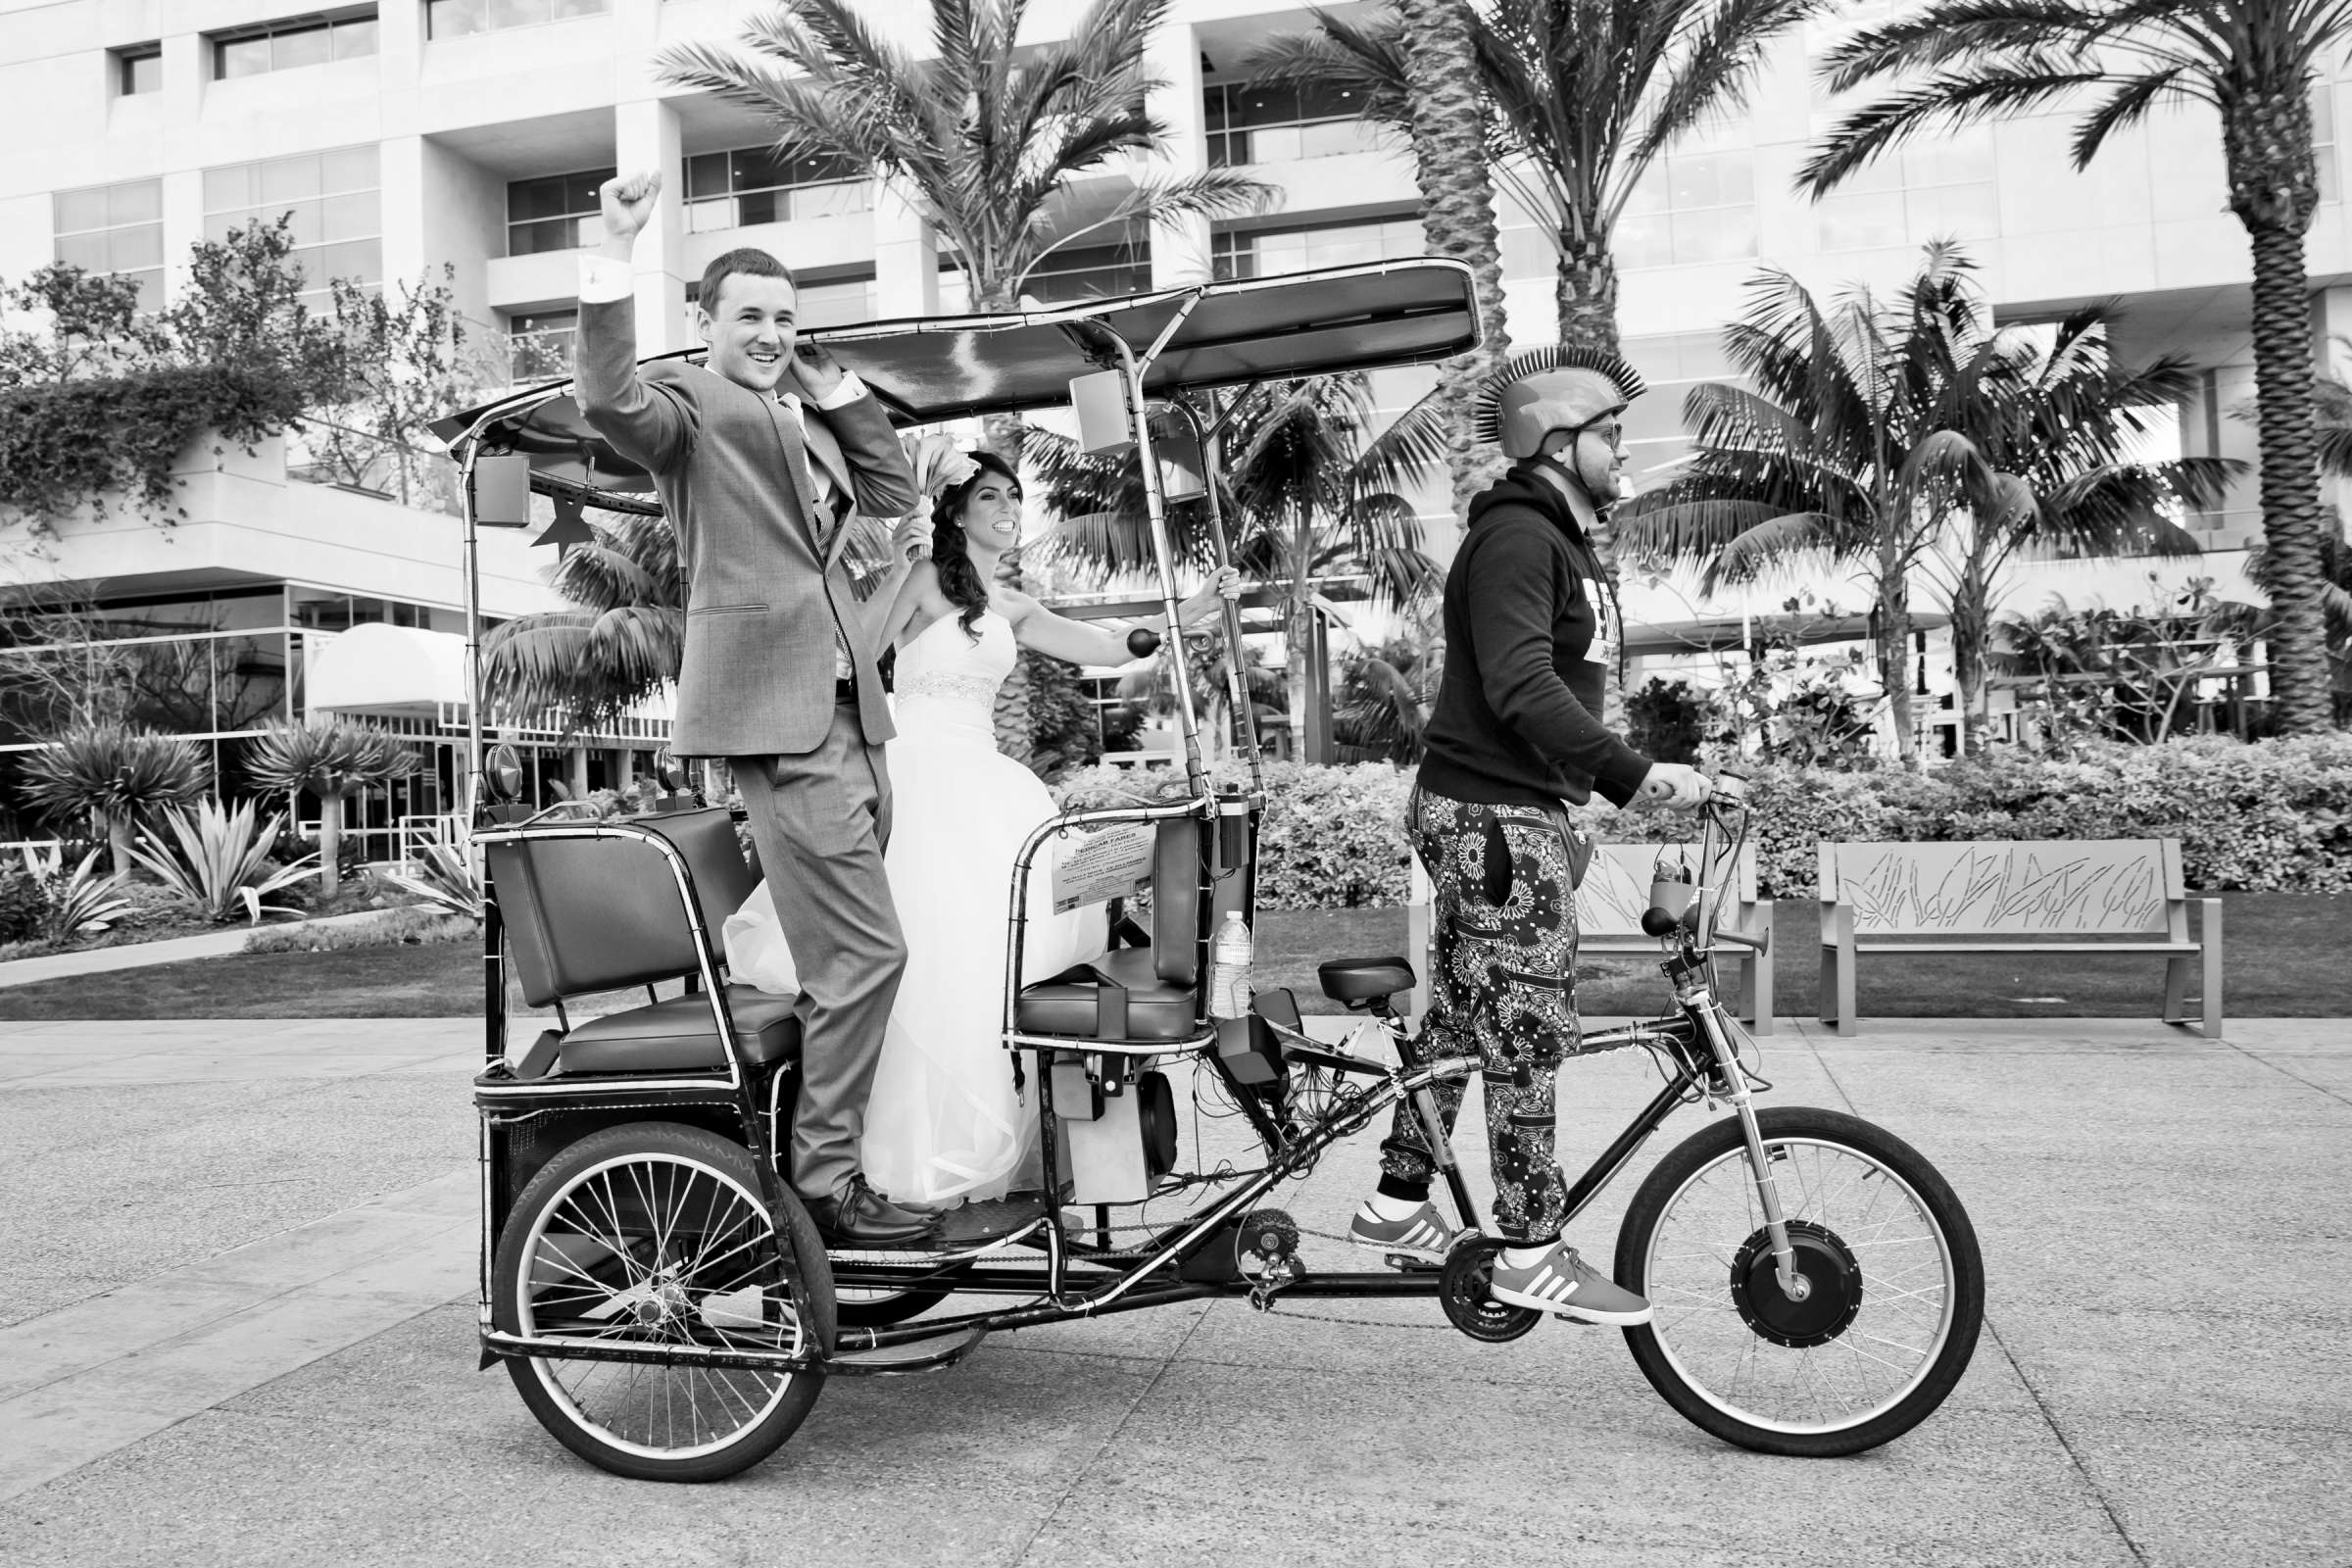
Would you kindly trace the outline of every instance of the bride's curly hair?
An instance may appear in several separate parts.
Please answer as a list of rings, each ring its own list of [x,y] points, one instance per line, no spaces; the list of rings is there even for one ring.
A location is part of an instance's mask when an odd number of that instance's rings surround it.
[[[932,558],[943,593],[959,611],[959,624],[975,644],[979,635],[972,628],[989,605],[988,588],[968,555],[961,519],[973,488],[991,471],[1012,484],[1017,498],[1020,490],[1019,476],[1005,461],[987,449],[975,449],[970,455],[977,466],[976,471],[962,482],[945,489],[934,502],[932,513],[934,531]]]

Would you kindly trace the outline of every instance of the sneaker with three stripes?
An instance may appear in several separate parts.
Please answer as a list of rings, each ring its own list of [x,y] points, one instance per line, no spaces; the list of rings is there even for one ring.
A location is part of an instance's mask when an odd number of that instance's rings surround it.
[[[1635,1326],[1649,1322],[1653,1311],[1647,1299],[1622,1288],[1582,1260],[1576,1250],[1557,1242],[1525,1266],[1511,1266],[1506,1252],[1497,1256],[1492,1272],[1488,1295],[1497,1301],[1602,1325]]]
[[[1454,1230],[1446,1225],[1434,1202],[1424,1200],[1418,1208],[1395,1220],[1383,1218],[1369,1200],[1357,1211],[1349,1227],[1349,1238],[1356,1247],[1442,1263],[1454,1237]]]

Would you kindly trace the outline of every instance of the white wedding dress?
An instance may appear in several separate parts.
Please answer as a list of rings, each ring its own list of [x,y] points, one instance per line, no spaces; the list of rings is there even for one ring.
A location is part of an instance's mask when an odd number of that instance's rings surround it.
[[[991,610],[966,634],[956,612],[937,619],[902,647],[897,660],[896,735],[885,750],[893,796],[892,831],[884,859],[908,956],[868,1102],[860,1150],[863,1170],[874,1188],[896,1201],[927,1203],[1003,1196],[1035,1158],[1034,1068],[1026,1095],[1015,1096],[1011,1058],[1000,1043],[1010,877],[1021,843],[1057,808],[1041,780],[996,748],[992,709],[999,688],[1015,664],[1016,647],[1010,623]],[[1055,915],[1052,906],[1053,840],[1032,864],[1024,953],[1024,984],[1099,956],[1108,946],[1104,910],[1099,903]],[[733,978],[781,995],[798,991],[787,947],[764,882],[724,925],[724,943]]]

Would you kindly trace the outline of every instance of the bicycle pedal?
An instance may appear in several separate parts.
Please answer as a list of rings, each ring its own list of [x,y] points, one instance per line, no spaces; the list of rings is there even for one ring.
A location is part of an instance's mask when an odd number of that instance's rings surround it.
[[[1399,1252],[1385,1253],[1384,1262],[1388,1267],[1403,1272],[1438,1272],[1444,1264],[1413,1255]]]

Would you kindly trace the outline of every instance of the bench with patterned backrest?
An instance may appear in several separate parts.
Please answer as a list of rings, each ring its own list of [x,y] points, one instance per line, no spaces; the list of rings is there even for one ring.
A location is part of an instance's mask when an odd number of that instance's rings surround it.
[[[603,825],[606,836],[583,837],[562,829],[597,825],[560,823],[485,844],[485,856],[506,933],[510,970],[527,1006],[555,1005],[564,1028],[544,1032],[514,1065],[520,1078],[723,1069],[728,1063],[710,994],[697,991],[659,1001],[652,989],[661,982],[700,980],[707,956],[689,923],[670,860],[647,835],[658,836],[680,856],[692,880],[703,929],[713,944],[726,917],[749,896],[759,876],[740,850],[729,811],[715,807]],[[760,1065],[797,1055],[800,1035],[792,997],[771,996],[745,985],[728,985],[721,999],[748,1060]],[[563,1005],[570,997],[646,986],[650,1003],[571,1025]]]
[[[1648,906],[1653,868],[1662,855],[1672,861],[1679,853],[1674,846],[1649,843],[1598,844],[1576,894],[1580,956],[1627,954],[1658,957],[1660,941],[1641,931],[1641,916]],[[1727,947],[1717,951],[1717,963],[1733,958],[1740,964],[1733,1009],[1760,1035],[1773,1034],[1774,975],[1770,945],[1760,954]],[[1759,897],[1752,846],[1743,846],[1731,877],[1731,899],[1722,918],[1733,927],[1760,933],[1771,930],[1774,902]],[[1408,914],[1408,951],[1426,958],[1430,934],[1430,884],[1417,858],[1412,865],[1412,889]],[[1417,1018],[1426,1007],[1426,988],[1415,988],[1408,1010]]]
[[[1819,849],[1822,914],[1820,1014],[1843,1036],[1857,1029],[1856,967],[1860,954],[1926,953],[2163,954],[2167,959],[2161,1018],[2186,1025],[2191,962],[2201,967],[2200,1022],[2205,1035],[2218,1038],[2223,1029],[2222,912],[2219,899],[2186,897],[2179,840],[1949,842],[1945,843],[1822,843]],[[2188,918],[2191,903],[2202,906],[2193,939]]]

